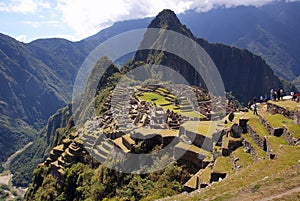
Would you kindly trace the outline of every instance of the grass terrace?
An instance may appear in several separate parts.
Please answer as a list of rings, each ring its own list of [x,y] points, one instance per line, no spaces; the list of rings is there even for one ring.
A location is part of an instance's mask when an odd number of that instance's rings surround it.
[[[180,142],[175,146],[182,149],[191,151],[192,152],[198,153],[204,155],[208,157],[210,157],[211,153],[196,146],[192,144],[192,145],[187,144],[183,142]]]
[[[257,157],[260,158],[266,158],[266,152],[261,149],[253,140],[249,135],[250,134],[243,134],[242,137],[247,141],[251,143],[251,144],[254,148],[257,154]]]
[[[216,159],[213,169],[213,172],[220,173],[227,173],[227,175],[232,175],[234,172],[232,161],[231,157],[227,157],[221,156]]]
[[[213,134],[217,127],[216,122],[208,121],[188,121],[182,124],[182,125],[186,130],[201,134],[206,136],[207,137],[212,137]]]
[[[290,171],[290,167],[298,164],[298,160],[300,160],[300,147],[287,146],[283,146],[280,150],[277,158],[273,160],[260,160],[255,163],[251,166],[247,168],[242,169],[221,182],[215,184],[211,187],[206,188],[201,190],[201,192],[195,192],[191,194],[188,198],[184,195],[179,195],[165,200],[176,200],[180,201],[195,200],[234,200],[234,198],[239,198],[239,200],[243,200],[240,193],[245,194],[244,200],[249,199],[249,195],[249,191],[257,189],[263,182],[266,187],[265,191],[261,192],[260,198],[263,198],[267,195],[271,195],[279,192],[289,188],[289,185],[299,186],[299,182],[291,182],[291,180],[287,181],[288,186],[281,186],[275,185],[274,191],[269,191],[268,185],[273,185],[268,179],[263,179],[268,177],[269,178],[275,176],[276,178],[281,176],[285,181],[286,171]],[[251,195],[258,196],[257,194],[250,194]],[[290,178],[294,178],[294,176]]]
[[[294,123],[294,121],[280,114],[276,114],[272,115],[267,112],[263,110],[260,110],[260,114],[266,121],[270,123],[271,126],[275,128],[279,128],[285,125],[290,133],[296,138],[300,138],[300,126]],[[293,102],[295,101],[290,101]]]
[[[162,105],[168,104],[172,104],[171,102],[166,100],[165,97],[162,96],[158,94],[151,92],[146,92],[142,93],[142,96],[137,96],[142,100],[143,100],[147,102],[151,102],[153,104],[155,103],[157,106]]]
[[[165,99],[167,98],[154,92],[142,92],[144,93],[137,92],[142,95],[137,96],[140,100],[144,101],[149,102],[153,105],[155,105],[158,107],[162,107],[165,111],[168,110],[175,112],[184,116],[186,116],[192,118],[205,118],[205,116],[198,112],[194,111],[187,111],[181,110],[179,106],[174,104],[175,103],[167,100]],[[174,95],[170,94],[168,94],[168,98],[171,98],[169,97],[174,96],[174,100],[176,98]]]
[[[242,117],[247,118],[249,119],[248,123],[252,128],[253,129],[255,130],[257,134],[261,136],[261,137],[268,136],[269,134],[263,125],[259,120],[259,117],[255,115],[252,114],[252,112],[247,112],[249,113],[245,113]]]
[[[143,127],[139,127],[141,128],[135,129],[135,133],[138,133],[144,136],[151,135],[159,135],[163,137],[170,137],[172,136],[177,137],[179,135],[179,131],[177,130],[160,129],[152,129]]]
[[[236,164],[242,168],[245,168],[253,164],[254,161],[251,155],[251,154],[244,152],[244,147],[240,147],[234,151],[233,154],[233,155],[239,159],[236,163],[238,163]]]
[[[289,100],[285,100],[281,101],[269,101],[269,103],[273,103],[272,104],[280,106],[287,109],[288,110],[293,112],[296,108],[300,108],[300,103],[295,101]]]
[[[292,136],[298,139],[300,138],[300,126],[297,125],[293,123],[285,122],[285,126],[289,129],[288,130]]]
[[[211,174],[212,170],[208,165],[205,169],[201,169],[197,174],[199,177],[201,183],[208,183],[206,184],[210,183]]]
[[[281,145],[288,145],[288,143],[284,137],[284,136],[277,137],[275,136],[266,136],[267,141],[270,143],[274,153],[277,154],[279,151]]]

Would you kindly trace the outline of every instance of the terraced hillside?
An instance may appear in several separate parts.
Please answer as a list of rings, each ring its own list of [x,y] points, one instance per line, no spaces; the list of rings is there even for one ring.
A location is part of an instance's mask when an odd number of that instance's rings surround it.
[[[289,100],[285,101],[271,101],[266,104],[259,104],[258,115],[252,114],[252,111],[246,113],[242,112],[236,113],[233,122],[229,122],[226,126],[228,133],[224,135],[220,147],[216,146],[214,156],[219,153],[214,159],[212,163],[199,171],[186,183],[187,192],[164,200],[196,200],[295,200],[299,200],[300,196],[300,190],[299,186],[300,176],[300,126],[298,120],[298,111],[299,103]]]
[[[115,89],[106,103],[108,110],[100,115],[88,120],[83,127],[72,133],[50,152],[50,156],[40,167],[39,171],[44,172],[35,175],[32,187],[29,188],[26,199],[29,200],[35,198],[35,192],[41,192],[42,186],[48,182],[56,182],[67,187],[60,190],[55,187],[59,195],[63,196],[70,187],[68,183],[68,176],[77,177],[79,173],[74,170],[80,164],[88,165],[84,169],[92,174],[105,174],[97,171],[110,171],[108,178],[116,176],[115,181],[117,186],[113,188],[108,187],[104,192],[102,188],[94,191],[100,193],[98,199],[109,198],[129,198],[121,194],[136,177],[127,175],[120,176],[117,172],[104,168],[101,164],[107,164],[118,161],[124,169],[135,172],[137,168],[132,166],[132,161],[126,161],[128,154],[145,154],[154,153],[165,148],[171,144],[172,148],[167,157],[163,156],[159,162],[177,159],[176,166],[181,172],[176,173],[176,178],[171,179],[167,177],[166,181],[176,182],[176,190],[168,193],[164,192],[150,196],[153,189],[142,182],[140,187],[136,186],[131,188],[142,188],[149,192],[134,198],[153,200],[164,196],[178,194],[176,197],[164,198],[171,200],[184,200],[188,198],[192,200],[233,200],[241,197],[245,200],[261,199],[265,197],[284,194],[292,197],[299,196],[300,150],[300,132],[298,108],[300,104],[289,100],[259,104],[258,115],[253,115],[252,111],[246,112],[232,112],[222,120],[212,120],[199,111],[203,111],[200,106],[208,100],[200,101],[196,108],[192,108],[192,112],[205,116],[205,119],[186,115],[182,108],[190,106],[180,103],[190,102],[189,98],[180,102],[180,96],[159,85],[152,85],[141,88],[120,87]],[[158,186],[157,176],[150,174],[143,179],[148,182],[154,182]],[[73,191],[80,193],[80,183]],[[105,178],[104,184],[111,180]],[[134,161],[139,165],[142,161]],[[157,165],[157,161],[153,161],[153,165]],[[93,180],[83,181],[87,182],[93,182]],[[36,183],[39,177],[41,181]],[[170,171],[167,167],[166,171]]]

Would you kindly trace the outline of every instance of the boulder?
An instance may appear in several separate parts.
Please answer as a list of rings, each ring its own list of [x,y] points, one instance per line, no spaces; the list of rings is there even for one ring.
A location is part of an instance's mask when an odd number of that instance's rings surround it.
[[[231,137],[236,138],[240,138],[243,131],[243,130],[239,125],[235,123],[235,124],[232,125],[230,129],[230,133]]]

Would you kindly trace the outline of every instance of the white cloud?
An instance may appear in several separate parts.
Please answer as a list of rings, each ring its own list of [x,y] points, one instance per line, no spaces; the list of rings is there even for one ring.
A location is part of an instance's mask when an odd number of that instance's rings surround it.
[[[15,39],[22,42],[27,42],[27,36],[25,35],[18,35],[20,36],[16,36]]]
[[[21,13],[25,14],[30,13],[34,13],[39,9],[37,8],[45,9],[49,9],[51,8],[51,4],[46,0],[9,0],[5,2],[0,2],[0,11],[8,12]]]
[[[11,1],[4,3],[5,2],[0,2],[0,11],[10,12],[23,13],[34,13],[37,9],[38,6],[37,3],[32,0],[11,0]]]
[[[47,21],[23,21],[22,23],[29,25],[35,28],[37,28],[43,25],[48,25],[57,26],[61,23],[59,21],[55,20],[51,20]]]
[[[124,20],[140,18],[150,16],[154,16],[164,9],[167,8],[172,10],[178,14],[190,9],[195,9],[198,11],[207,11],[217,6],[231,7],[241,5],[250,5],[261,6],[268,3],[280,0],[153,0],[149,1],[143,0],[112,0],[108,1],[90,0],[57,0],[57,5],[56,9],[61,12],[62,20],[76,32],[77,37],[82,38],[98,32],[100,30],[113,24],[113,22]]]
[[[51,3],[50,5],[49,1],[45,0],[42,0],[38,1],[38,7],[46,9],[50,9],[51,7]]]
[[[6,0],[0,2],[0,12],[10,12],[28,14],[28,13],[35,14],[37,17],[22,22],[35,28],[45,25],[51,25],[55,26],[62,25],[72,29],[74,33],[72,39],[76,38],[78,40],[96,33],[100,30],[109,26],[118,21],[148,17],[157,15],[162,10],[167,8],[173,10],[176,14],[185,12],[186,10],[195,9],[200,12],[207,11],[213,8],[222,6],[225,7],[229,7],[241,5],[251,5],[260,6],[275,1],[282,1],[280,0],[148,0],[110,0],[108,1],[96,0],[18,0]],[[285,0],[289,2],[297,0]]]

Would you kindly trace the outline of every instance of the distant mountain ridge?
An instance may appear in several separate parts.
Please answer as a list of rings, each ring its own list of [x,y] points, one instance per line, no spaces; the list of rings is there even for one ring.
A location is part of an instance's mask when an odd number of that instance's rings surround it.
[[[190,38],[202,46],[212,59],[216,66],[223,80],[226,92],[231,92],[239,100],[246,104],[249,100],[256,96],[268,94],[272,88],[283,88],[283,83],[274,74],[272,70],[265,62],[262,58],[253,54],[247,50],[241,50],[237,48],[221,44],[212,44],[203,39],[197,39],[190,30],[183,25],[181,23],[173,11],[169,10],[164,10],[158,14],[156,18],[151,22],[148,28],[157,28],[171,30],[184,35]],[[190,84],[198,86],[206,86],[202,79],[190,64],[177,57],[167,52],[156,50],[140,50],[135,55],[132,62],[133,63],[141,61],[148,64],[153,64],[167,66],[180,73]],[[179,41],[171,41],[167,38],[162,39],[163,35],[159,32],[154,36],[149,36],[150,40],[148,40],[146,32],[142,43],[150,43],[152,47],[160,47],[161,49],[165,49],[163,44],[181,42]],[[185,47],[183,43],[180,50],[184,52],[195,51],[197,50],[192,47]]]
[[[292,81],[300,75],[300,51],[296,44],[300,44],[300,26],[299,17],[300,2],[274,2],[258,8],[253,6],[241,6],[230,8],[217,8],[207,12],[199,13],[193,10],[178,15],[179,20],[188,27],[198,37],[204,38],[210,42],[223,43],[241,48],[245,48],[258,55],[263,57],[270,66],[279,77],[288,81]],[[152,18],[146,18],[138,20],[130,20],[116,23],[112,26],[88,38],[88,41],[96,41],[109,33],[114,35],[118,33],[116,30],[128,31],[129,30],[147,27]]]

